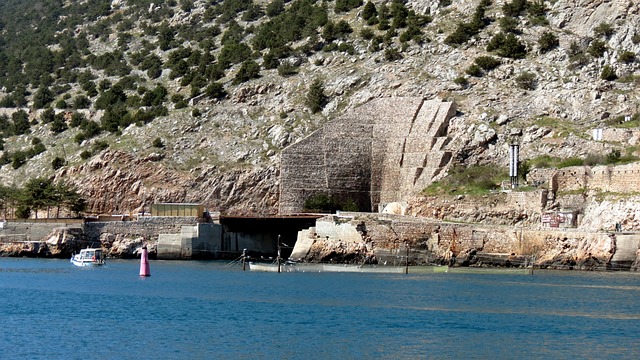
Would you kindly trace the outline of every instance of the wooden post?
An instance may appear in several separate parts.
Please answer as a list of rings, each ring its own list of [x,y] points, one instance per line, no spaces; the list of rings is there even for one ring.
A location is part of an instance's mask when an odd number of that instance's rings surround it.
[[[242,270],[245,271],[246,269],[246,249],[243,249],[242,260]]]

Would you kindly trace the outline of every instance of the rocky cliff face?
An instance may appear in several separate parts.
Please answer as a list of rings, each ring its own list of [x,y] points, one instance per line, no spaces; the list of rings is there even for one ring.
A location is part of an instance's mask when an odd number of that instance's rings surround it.
[[[237,67],[222,79],[230,95],[226,100],[193,99],[202,116],[192,117],[190,111],[171,109],[170,115],[140,127],[131,126],[118,135],[103,135],[100,139],[110,143],[110,148],[85,161],[79,157],[80,150],[93,146],[95,139],[78,145],[67,143],[59,136],[52,136],[44,125],[37,125],[34,134],[42,138],[49,151],[17,171],[3,165],[0,173],[3,182],[19,184],[26,178],[49,173],[52,157],[68,151],[69,166],[55,173],[56,179],[76,183],[89,201],[89,211],[94,213],[140,211],[153,202],[201,202],[210,209],[239,214],[272,214],[277,212],[278,201],[279,153],[284,147],[301,139],[326,121],[376,98],[402,96],[455,101],[459,111],[449,128],[453,139],[448,146],[456,161],[465,164],[492,163],[506,166],[509,142],[514,134],[520,138],[522,159],[548,154],[559,157],[584,156],[591,152],[605,153],[615,148],[623,149],[633,144],[629,142],[596,143],[589,139],[591,128],[602,127],[606,118],[637,113],[640,102],[637,77],[638,61],[627,63],[618,60],[621,51],[639,52],[640,5],[629,0],[591,1],[560,0],[547,3],[549,26],[533,26],[524,18],[521,37],[529,51],[525,59],[501,58],[501,66],[479,77],[466,76],[465,71],[478,56],[487,55],[486,45],[500,29],[501,7],[505,1],[496,1],[486,12],[494,21],[468,43],[458,47],[447,46],[443,41],[454,29],[454,24],[469,18],[479,1],[454,1],[451,6],[441,7],[439,1],[408,1],[407,6],[418,13],[432,15],[434,21],[423,30],[429,42],[390,45],[402,50],[402,59],[386,60],[383,51],[371,52],[367,43],[355,35],[364,25],[355,12],[345,17],[355,30],[353,37],[354,52],[316,52],[311,55],[299,54],[289,60],[301,65],[296,76],[280,77],[275,70],[262,70],[259,78],[237,85],[231,83]],[[605,40],[607,48],[603,56],[577,66],[572,59],[574,43],[583,53],[594,36],[594,28],[603,23],[611,24],[616,31]],[[321,114],[312,114],[304,107],[304,96],[313,78],[323,78],[329,100]],[[493,215],[479,210],[472,215],[461,216],[477,222],[492,216],[497,223],[531,221],[527,210],[513,209],[494,210]],[[547,53],[539,52],[538,40],[545,30],[559,37],[559,47]],[[178,11],[168,22],[173,25],[180,25],[204,11],[198,1],[188,17]],[[526,90],[518,86],[516,77],[526,73],[535,75],[536,87]],[[622,81],[605,81],[599,77],[604,65],[611,65]],[[96,53],[114,50],[116,41],[109,43],[95,42],[90,45]],[[426,205],[416,215],[461,210]],[[171,92],[183,91],[177,84],[168,82],[168,73],[159,78],[167,81]],[[163,149],[151,147],[152,140],[159,137],[166,143]],[[15,147],[28,146],[29,137],[16,138]],[[453,81],[462,75],[468,79],[467,87]],[[111,6],[125,6],[120,1]],[[597,228],[596,220],[588,220]]]
[[[130,213],[149,212],[151,204],[165,202],[185,202],[204,203],[209,209],[218,209],[237,214],[273,214],[277,209],[277,169],[274,165],[266,169],[256,168],[245,171],[240,170],[224,172],[211,168],[197,168],[197,172],[184,173],[173,171],[162,162],[163,154],[155,153],[142,158],[120,151],[111,151],[107,150],[87,163],[76,167],[65,168],[56,174],[57,179],[71,182],[77,185],[90,202],[89,212],[94,213],[116,212],[126,214]]]

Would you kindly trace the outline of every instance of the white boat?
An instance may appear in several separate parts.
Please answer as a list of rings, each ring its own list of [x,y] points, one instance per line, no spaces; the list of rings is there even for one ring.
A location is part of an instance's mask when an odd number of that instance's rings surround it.
[[[249,262],[249,271],[270,272],[278,272],[278,263],[263,263]],[[296,272],[297,270],[294,265],[285,262],[280,264],[280,272]]]
[[[346,265],[333,264],[329,265],[323,265],[323,272],[346,272],[369,273],[405,273],[405,267],[384,266],[366,265]]]
[[[91,266],[100,266],[105,264],[106,260],[102,249],[98,248],[89,248],[85,249],[81,249],[79,254],[75,254],[71,257],[70,262],[76,266],[82,267]]]

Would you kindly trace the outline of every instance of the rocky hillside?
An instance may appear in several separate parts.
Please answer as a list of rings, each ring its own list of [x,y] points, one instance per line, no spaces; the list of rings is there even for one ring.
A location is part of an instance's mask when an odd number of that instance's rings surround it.
[[[624,156],[636,154],[636,140],[596,142],[590,138],[592,128],[631,127],[639,125],[640,5],[630,0],[483,1],[319,1],[309,0],[199,1],[94,0],[79,1],[4,1],[0,13],[0,101],[4,148],[0,176],[4,184],[19,186],[28,178],[44,175],[79,185],[92,213],[136,211],[153,202],[203,202],[209,209],[237,213],[276,213],[279,152],[331,119],[376,97],[417,96],[456,101],[459,110],[450,127],[456,162],[463,165],[494,164],[506,168],[509,141],[519,141],[522,158],[534,160],[544,155],[561,159],[620,151]],[[320,97],[310,91],[315,80],[320,80]],[[37,137],[45,148],[34,152]]]

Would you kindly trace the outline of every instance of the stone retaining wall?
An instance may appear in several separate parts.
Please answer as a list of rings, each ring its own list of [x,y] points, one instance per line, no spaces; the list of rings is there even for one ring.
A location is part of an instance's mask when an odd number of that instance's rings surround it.
[[[280,214],[298,213],[303,209],[305,200],[318,193],[326,193],[336,198],[353,200],[362,210],[380,211],[386,203],[402,201],[422,190],[441,169],[448,164],[451,154],[444,150],[449,120],[456,112],[454,104],[449,102],[429,101],[417,97],[411,98],[376,99],[338,118],[299,142],[283,150],[281,161],[280,200]]]
[[[85,233],[89,241],[100,241],[101,234],[121,234],[127,236],[137,237],[141,236],[151,240],[155,240],[159,234],[165,234],[180,233],[182,225],[195,225],[199,223],[195,217],[141,217],[136,221],[125,221],[119,222],[115,221],[109,222],[89,222],[85,224]]]
[[[640,186],[640,163],[634,163],[630,164],[613,166],[577,166],[558,169],[534,169],[528,174],[527,179],[530,183],[548,185],[551,190],[556,191],[566,191],[593,190],[609,192],[626,193],[635,193]]]

